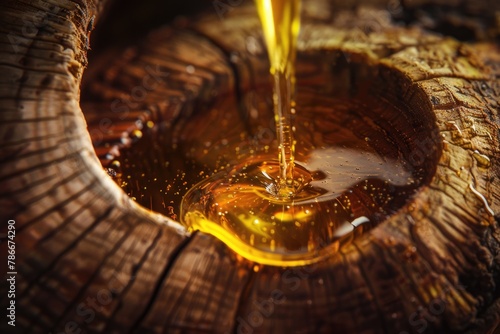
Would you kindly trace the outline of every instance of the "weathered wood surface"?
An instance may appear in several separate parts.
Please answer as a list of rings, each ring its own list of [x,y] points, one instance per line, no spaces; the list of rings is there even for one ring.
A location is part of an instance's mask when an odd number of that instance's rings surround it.
[[[427,184],[407,206],[350,247],[319,265],[293,269],[257,267],[239,258],[218,241],[204,234],[187,235],[175,222],[143,210],[132,201],[105,175],[94,152],[79,105],[80,78],[85,67],[89,28],[103,4],[59,1],[48,7],[45,2],[7,2],[1,4],[0,85],[1,112],[0,203],[2,220],[16,219],[17,330],[30,333],[65,332],[144,333],[200,332],[423,333],[486,333],[498,326],[500,313],[500,236],[497,213],[500,209],[498,119],[500,60],[498,46],[491,41],[464,44],[450,37],[434,35],[417,27],[407,28],[393,24],[386,10],[361,8],[332,13],[332,5],[308,5],[300,47],[301,51],[338,50],[386,70],[386,84],[378,92],[399,96],[415,110],[429,116],[429,125],[439,130],[441,151],[436,170]],[[187,116],[197,101],[210,101],[213,91],[232,91],[236,82],[229,55],[238,51],[239,85],[251,85],[252,73],[266,73],[263,54],[248,52],[245,36],[252,36],[262,45],[259,26],[253,9],[241,6],[225,13],[223,21],[214,14],[185,27],[168,27],[151,34],[143,44],[98,62],[88,86],[94,99],[82,104],[97,150],[103,156],[123,148],[122,133],[133,134],[135,119],[165,121]],[[118,98],[134,102],[132,92],[135,86],[149,87],[147,97],[121,115],[109,105]],[[104,125],[108,142],[121,144],[114,150],[98,137]],[[5,280],[0,285],[2,310],[7,305]],[[414,146],[425,155],[429,142],[415,142]],[[40,22],[28,25],[22,17],[39,18]],[[192,76],[185,73],[188,64],[198,69]],[[6,253],[6,242],[0,244],[2,259]],[[13,330],[2,321],[2,332]],[[6,224],[2,223],[1,232],[6,234]],[[36,33],[26,32],[33,26]]]

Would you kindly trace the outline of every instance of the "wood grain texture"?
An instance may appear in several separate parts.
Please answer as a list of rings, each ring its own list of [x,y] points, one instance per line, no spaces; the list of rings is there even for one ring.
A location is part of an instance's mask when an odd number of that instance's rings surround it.
[[[1,3],[0,66],[5,74],[0,79],[1,118],[0,203],[2,220],[15,219],[17,230],[17,327],[21,332],[39,333],[81,330],[90,333],[197,333],[201,332],[274,333],[489,333],[498,325],[500,314],[500,265],[498,129],[500,59],[498,45],[488,40],[466,43],[430,32],[424,27],[395,25],[385,3],[351,6],[336,11],[330,2],[308,2],[299,50],[323,60],[345,55],[348,78],[354,78],[361,69],[376,68],[371,94],[408,109],[401,117],[416,123],[408,134],[406,153],[418,167],[421,162],[432,172],[416,196],[404,207],[365,236],[326,261],[306,267],[282,268],[255,266],[236,255],[220,242],[200,232],[190,236],[172,220],[140,208],[107,177],[93,151],[91,139],[104,166],[124,150],[134,148],[137,121],[164,124],[181,121],[223,92],[231,94],[255,85],[268,71],[255,9],[241,5],[224,14],[223,21],[212,12],[198,19],[153,31],[143,42],[98,58],[86,84],[85,121],[79,105],[80,81],[86,62],[89,27],[104,4],[54,1],[51,6],[35,1]],[[35,34],[29,33],[23,16],[40,18]],[[487,1],[477,1],[475,16],[486,15]],[[1,308],[7,307],[5,280],[0,284]],[[467,16],[471,7],[448,4]],[[312,74],[324,71],[319,60],[310,70]],[[189,64],[197,69],[192,76],[185,72]],[[1,255],[6,254],[6,243],[0,243]],[[401,119],[386,120],[395,127]],[[12,330],[2,321],[2,332]]]

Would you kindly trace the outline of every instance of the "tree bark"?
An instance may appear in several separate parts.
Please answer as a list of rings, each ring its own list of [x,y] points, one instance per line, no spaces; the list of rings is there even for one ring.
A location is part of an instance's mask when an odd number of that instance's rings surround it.
[[[101,165],[109,167],[113,157],[135,148],[134,132],[149,121],[159,125],[186,120],[199,106],[218,98],[213,92],[232,94],[253,86],[268,72],[256,11],[250,6],[224,7],[226,12],[212,12],[193,20],[155,30],[140,44],[103,54],[92,66],[85,85],[84,118],[79,103],[82,74],[86,66],[90,31],[104,4],[100,2],[41,1],[1,3],[0,86],[1,114],[0,203],[2,221],[16,220],[16,329],[20,332],[185,333],[213,332],[262,333],[493,333],[500,322],[500,229],[499,137],[500,59],[494,23],[488,23],[494,9],[489,1],[478,1],[471,5],[448,4],[443,8],[454,8],[462,17],[453,23],[470,26],[476,41],[462,42],[451,36],[436,34],[443,16],[428,15],[427,25],[401,13],[439,7],[439,1],[402,3],[398,8],[374,1],[370,6],[353,1],[345,3],[341,10],[332,2],[307,2],[298,51],[321,61],[300,65],[314,77],[332,58],[346,66],[342,83],[352,85],[367,72],[377,69],[371,80],[370,95],[383,97],[409,114],[402,116],[416,128],[408,127],[407,156],[424,160],[428,177],[415,196],[401,209],[364,236],[325,261],[300,268],[265,267],[241,258],[213,237],[198,232],[190,234],[172,219],[146,210],[129,198],[106,174]],[[7,309],[9,284],[0,282],[1,308]],[[7,258],[7,242],[0,243],[2,258]],[[146,96],[134,94],[136,86],[145,88]],[[189,65],[197,68],[193,75],[185,75]],[[14,329],[2,321],[2,333]],[[248,37],[258,44],[249,50]],[[2,223],[1,234],[7,235],[7,224]]]

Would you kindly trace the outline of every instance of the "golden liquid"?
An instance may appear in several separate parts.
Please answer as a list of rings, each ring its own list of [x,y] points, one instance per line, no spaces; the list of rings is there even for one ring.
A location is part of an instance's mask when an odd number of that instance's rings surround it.
[[[311,93],[298,93],[296,114],[294,98],[295,74],[294,66],[296,41],[299,28],[299,0],[285,1],[257,0],[256,4],[261,18],[269,54],[270,70],[274,86],[274,91],[271,109],[266,101],[267,88],[262,87],[248,93],[253,96],[253,103],[247,109],[255,108],[256,114],[251,121],[263,136],[250,134],[236,112],[234,96],[221,97],[218,103],[205,112],[197,114],[179,128],[166,132],[179,134],[167,145],[167,152],[143,141],[144,150],[136,148],[134,161],[153,161],[142,167],[142,174],[129,178],[135,182],[125,180],[124,188],[141,203],[181,221],[191,231],[197,230],[214,235],[243,257],[259,263],[280,266],[306,265],[328,257],[402,205],[403,201],[419,183],[418,177],[405,168],[406,162],[399,157],[384,157],[371,145],[382,145],[382,151],[388,151],[383,139],[372,142],[362,134],[362,123],[356,121],[379,117],[379,101],[371,101],[366,105],[346,97],[319,97]],[[137,170],[137,166],[124,155],[124,166],[130,166],[129,171]],[[268,127],[273,114],[276,128],[274,134]],[[293,133],[292,117],[296,118],[296,148]],[[179,217],[174,213],[181,198]],[[165,179],[166,189],[158,180]],[[155,172],[157,166],[163,166],[163,170]],[[153,202],[157,198],[162,198],[160,203]]]

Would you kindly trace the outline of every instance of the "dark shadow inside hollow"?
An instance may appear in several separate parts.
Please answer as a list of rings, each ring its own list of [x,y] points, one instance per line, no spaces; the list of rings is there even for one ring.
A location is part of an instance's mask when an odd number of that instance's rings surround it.
[[[134,0],[121,0],[119,1],[109,1],[95,26],[89,29],[95,28],[91,40],[91,50],[88,55],[92,58],[97,57],[104,52],[111,46],[115,47],[121,45],[129,45],[133,42],[140,41],[149,32],[157,28],[175,20],[182,20],[183,17],[192,16],[204,11],[217,13],[216,7],[212,1],[202,0],[179,1],[149,0],[144,0],[139,3]]]
[[[435,171],[441,148],[441,142],[429,101],[421,89],[398,71],[378,63],[371,63],[365,56],[332,50],[303,52],[299,54],[297,62],[297,112],[295,116],[297,148],[296,161],[308,160],[314,150],[336,147],[333,156],[359,149],[367,156],[351,161],[332,161],[341,178],[369,179],[372,185],[389,184],[390,199],[383,201],[383,215],[375,219],[379,222],[405,204],[421,186],[429,182]],[[215,172],[225,171],[251,157],[277,155],[270,81],[267,73],[256,73],[253,88],[242,92],[240,102],[233,91],[214,96],[208,103],[191,101],[191,112],[182,112],[172,123],[169,115],[155,115],[152,120],[154,127],[144,126],[140,138],[129,148],[122,151],[117,164],[108,166],[116,182],[133,198],[143,206],[178,220],[179,206],[184,194],[194,185]],[[398,178],[397,170],[405,172],[395,190],[391,183]],[[384,176],[374,181],[373,173]],[[397,169],[386,168],[393,164]],[[238,110],[243,104],[243,114]],[[380,167],[375,166],[374,161],[378,161]]]

